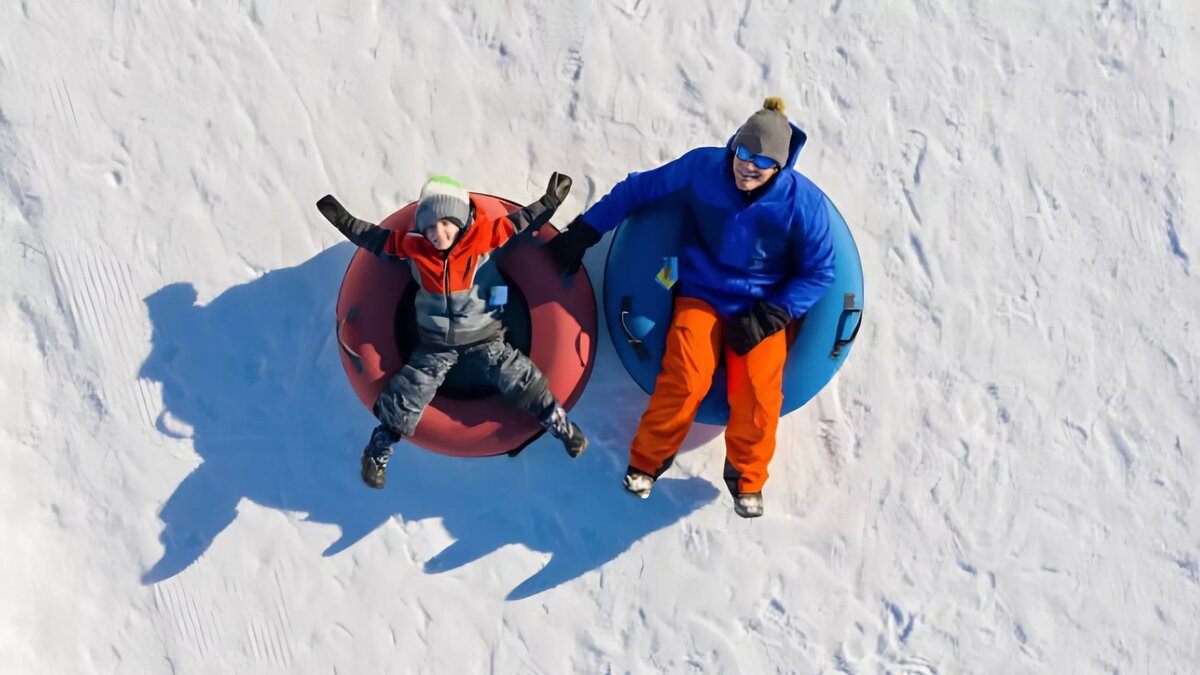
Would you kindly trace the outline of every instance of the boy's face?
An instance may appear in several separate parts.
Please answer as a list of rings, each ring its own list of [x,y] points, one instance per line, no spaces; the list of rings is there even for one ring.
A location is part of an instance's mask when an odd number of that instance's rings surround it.
[[[424,234],[428,241],[439,251],[446,251],[453,245],[459,233],[459,226],[452,221],[445,219],[439,219],[431,226],[425,230]]]

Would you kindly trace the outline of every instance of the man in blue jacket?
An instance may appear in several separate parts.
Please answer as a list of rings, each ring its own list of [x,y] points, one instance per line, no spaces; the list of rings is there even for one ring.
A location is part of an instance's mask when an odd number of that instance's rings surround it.
[[[670,466],[708,390],[722,354],[725,358],[730,416],[725,433],[727,451],[724,476],[740,517],[763,515],[762,488],[767,478],[783,399],[782,384],[787,348],[785,328],[820,299],[834,280],[834,260],[824,193],[792,168],[807,136],[786,119],[782,100],[772,97],[741,126],[726,147],[700,147],[654,170],[631,174],[547,244],[562,271],[577,273],[585,251],[639,207],[668,198],[681,204],[688,218],[679,259],[679,284],[661,372],[632,444],[624,488],[642,498],[648,497],[654,481]]]

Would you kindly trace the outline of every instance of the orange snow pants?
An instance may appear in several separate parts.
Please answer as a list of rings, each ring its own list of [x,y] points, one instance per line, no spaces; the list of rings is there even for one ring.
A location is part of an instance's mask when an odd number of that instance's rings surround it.
[[[631,447],[630,466],[656,477],[669,466],[686,436],[701,402],[708,392],[723,348],[726,366],[728,399],[731,412],[725,432],[726,450],[726,480],[732,492],[760,492],[768,476],[767,467],[776,448],[776,432],[783,400],[782,383],[787,350],[786,330],[769,336],[745,355],[739,356],[724,345],[721,320],[709,304],[694,298],[680,297],[676,300],[661,371]]]

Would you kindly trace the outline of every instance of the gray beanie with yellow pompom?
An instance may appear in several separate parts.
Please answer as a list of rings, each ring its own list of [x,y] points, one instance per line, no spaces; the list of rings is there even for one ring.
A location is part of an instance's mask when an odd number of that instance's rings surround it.
[[[766,156],[773,160],[781,167],[785,165],[789,155],[792,132],[792,128],[784,113],[785,107],[781,97],[770,97],[765,100],[761,109],[752,114],[740,128],[731,142],[731,150],[740,145],[752,153]]]

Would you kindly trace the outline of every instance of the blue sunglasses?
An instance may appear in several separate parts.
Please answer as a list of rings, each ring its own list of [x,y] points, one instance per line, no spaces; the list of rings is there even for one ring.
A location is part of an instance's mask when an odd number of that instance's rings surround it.
[[[739,160],[752,162],[758,168],[762,170],[769,170],[779,165],[772,159],[763,155],[754,154],[749,151],[742,145],[738,145],[735,150],[735,155]]]

